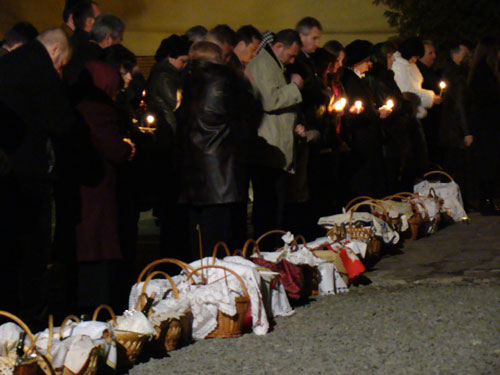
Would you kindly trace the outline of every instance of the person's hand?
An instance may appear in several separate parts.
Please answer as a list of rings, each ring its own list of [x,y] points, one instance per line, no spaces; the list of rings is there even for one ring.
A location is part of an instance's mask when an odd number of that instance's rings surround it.
[[[129,144],[131,148],[131,151],[128,159],[130,162],[133,158],[135,154],[136,150],[135,145],[131,140],[132,139],[127,138],[123,138],[123,140],[124,142]]]
[[[434,94],[433,103],[434,104],[441,104],[442,102],[442,97],[438,95]]]
[[[354,104],[349,108],[349,112],[355,114],[359,114],[363,112],[364,110],[364,106],[361,104],[359,107]]]
[[[474,140],[474,137],[471,135],[466,135],[464,138],[464,143],[466,147],[470,147]]]
[[[300,124],[298,124],[295,128],[295,134],[302,138],[306,137],[306,130],[304,126]]]
[[[0,176],[5,176],[9,172],[11,167],[8,156],[7,155],[1,148],[0,150]]]
[[[381,106],[379,109],[380,118],[383,119],[387,118],[392,112],[392,109],[391,109],[384,105],[385,106]]]
[[[301,88],[302,90],[304,83],[303,78],[298,74],[295,73],[291,75],[291,82],[296,84],[300,90]]]

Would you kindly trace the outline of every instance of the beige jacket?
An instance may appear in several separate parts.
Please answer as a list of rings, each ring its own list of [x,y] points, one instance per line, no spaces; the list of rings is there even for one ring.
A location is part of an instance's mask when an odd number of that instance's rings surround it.
[[[297,110],[296,105],[302,101],[302,96],[297,86],[293,83],[287,84],[284,74],[284,68],[266,49],[262,49],[256,57],[252,59],[247,67],[247,72],[257,93],[263,105],[264,115],[258,131],[259,138],[253,158],[258,165],[281,169],[294,174],[294,131],[297,121]]]

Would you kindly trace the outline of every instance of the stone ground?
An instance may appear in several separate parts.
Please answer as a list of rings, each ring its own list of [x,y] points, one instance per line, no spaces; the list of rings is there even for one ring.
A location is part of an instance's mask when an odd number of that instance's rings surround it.
[[[352,287],[348,293],[335,296],[315,297],[307,305],[297,308],[294,316],[278,318],[272,331],[263,337],[248,334],[236,339],[214,339],[204,340],[171,352],[167,358],[145,360],[130,370],[129,374],[323,374],[484,374],[499,375],[500,369],[500,219],[473,214],[468,225],[460,223],[444,228],[433,236],[405,244],[402,248],[385,255],[366,276],[370,283],[364,286]],[[143,247],[153,246],[155,229],[141,237]]]

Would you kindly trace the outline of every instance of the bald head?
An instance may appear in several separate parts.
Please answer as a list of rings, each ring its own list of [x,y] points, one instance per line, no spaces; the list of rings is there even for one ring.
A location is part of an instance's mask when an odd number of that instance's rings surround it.
[[[44,31],[36,38],[46,49],[49,54],[55,68],[57,72],[61,75],[61,71],[62,67],[66,64],[71,56],[72,51],[70,45],[68,38],[62,29],[58,28],[52,28]]]

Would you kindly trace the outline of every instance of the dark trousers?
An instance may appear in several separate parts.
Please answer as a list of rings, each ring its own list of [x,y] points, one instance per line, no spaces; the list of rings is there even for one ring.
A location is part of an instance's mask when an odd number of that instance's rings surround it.
[[[286,186],[288,179],[288,173],[280,169],[263,167],[255,167],[251,174],[254,197],[253,210],[253,216],[254,234],[255,238],[271,230],[280,229],[285,230],[285,220]]]
[[[478,134],[475,138],[477,155],[476,166],[478,177],[479,187],[478,185],[479,198],[482,200],[495,198],[498,194],[498,177],[500,157],[500,149],[499,145],[500,139],[500,132],[493,132]]]
[[[220,241],[224,241],[228,246],[231,253],[238,247],[243,245],[237,243],[236,233],[241,233],[246,225],[245,215],[241,214],[246,208],[246,202],[238,202],[232,203],[196,206],[192,205],[187,206],[189,238],[189,248],[188,252],[183,254],[181,260],[189,263],[195,260],[200,259],[200,255],[204,256],[212,256],[215,244]],[[200,250],[200,234],[201,236],[201,253]],[[221,257],[226,256],[221,252]]]

